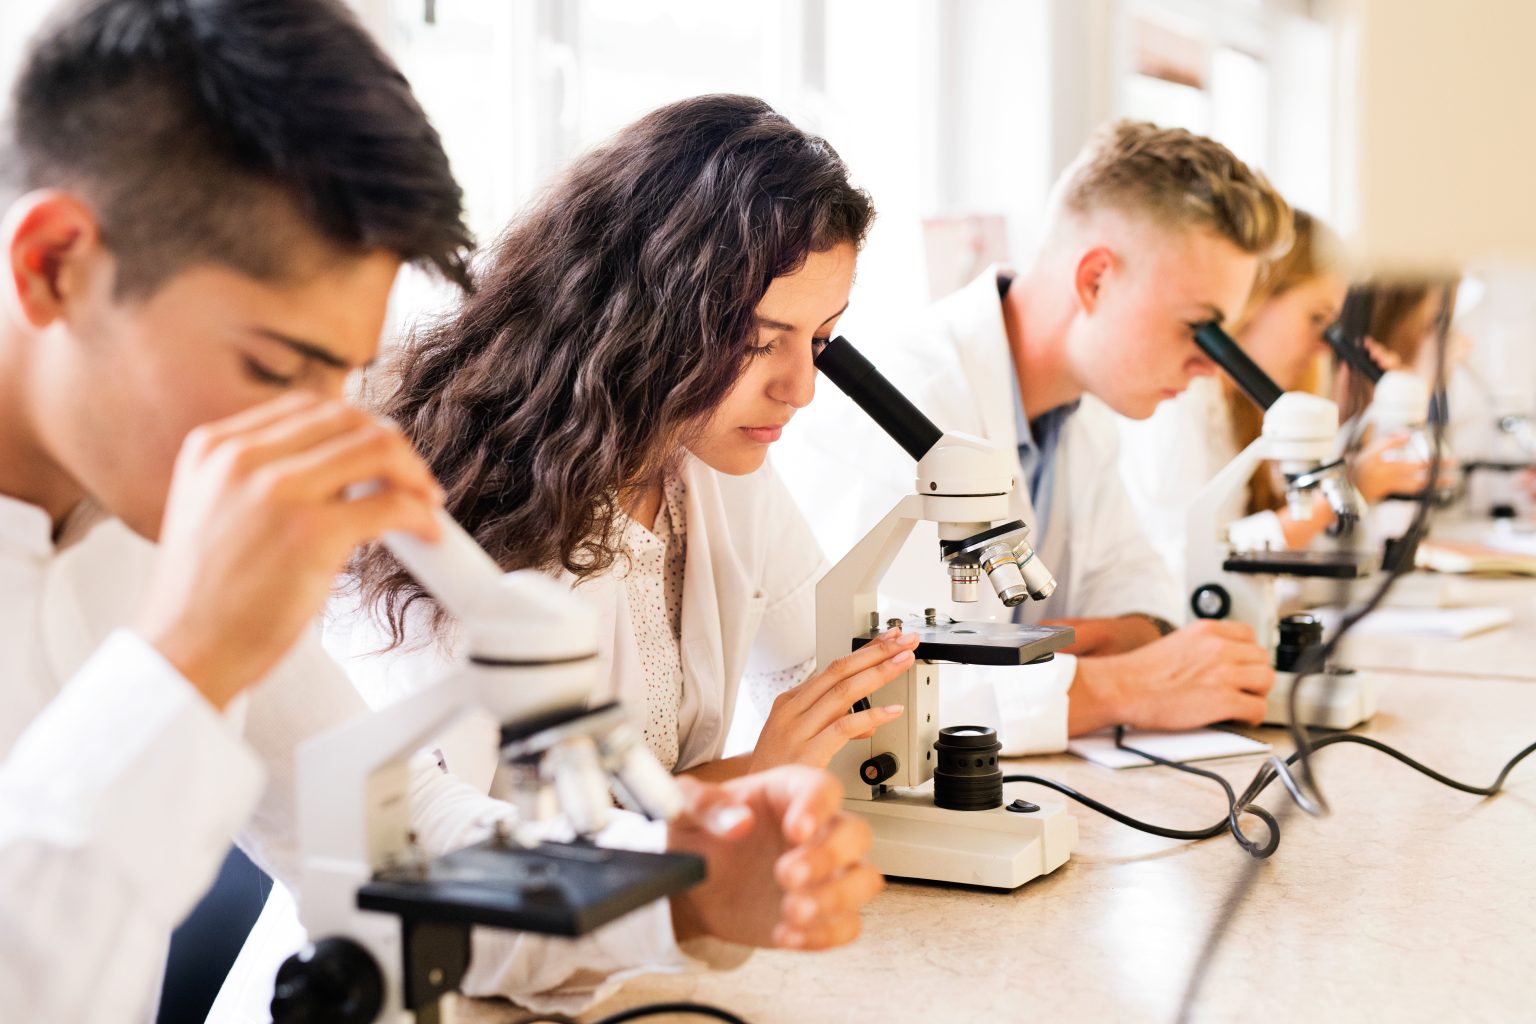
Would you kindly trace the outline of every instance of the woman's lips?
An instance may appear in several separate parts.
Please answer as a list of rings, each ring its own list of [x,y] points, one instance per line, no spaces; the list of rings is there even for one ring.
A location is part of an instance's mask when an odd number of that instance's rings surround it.
[[[753,441],[762,444],[770,444],[778,440],[782,434],[783,426],[756,427],[745,427],[740,429]]]

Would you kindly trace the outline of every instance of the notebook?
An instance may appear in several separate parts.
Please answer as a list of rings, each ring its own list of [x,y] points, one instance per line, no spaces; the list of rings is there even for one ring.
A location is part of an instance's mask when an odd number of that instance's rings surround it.
[[[1185,762],[1226,758],[1268,753],[1272,749],[1269,744],[1219,729],[1204,728],[1182,732],[1163,732],[1127,730],[1124,737],[1126,744],[1171,761]],[[1115,769],[1147,766],[1153,763],[1119,748],[1115,744],[1114,731],[1110,729],[1071,739],[1068,744],[1068,752],[1104,767]]]
[[[1536,575],[1536,553],[1482,544],[1428,539],[1420,543],[1415,560],[1417,567],[1444,573],[1471,574]]]

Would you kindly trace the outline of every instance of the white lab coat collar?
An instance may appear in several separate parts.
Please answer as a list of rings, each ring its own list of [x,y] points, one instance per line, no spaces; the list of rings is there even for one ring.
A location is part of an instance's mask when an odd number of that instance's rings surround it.
[[[1008,272],[1008,268],[994,263],[969,284],[935,305],[934,311],[949,337],[970,384],[977,412],[981,419],[982,435],[1011,451],[1017,451],[1018,440],[1013,404],[1014,385],[1017,375],[1006,330],[997,283],[999,273]]]
[[[1006,267],[994,263],[965,287],[934,305],[934,313],[950,341],[961,366],[980,422],[968,427],[1009,452],[1015,484],[1010,503],[1011,513],[1030,527],[1030,540],[1042,560],[1061,581],[1068,577],[1070,554],[1066,524],[1070,511],[1070,466],[1060,446],[1051,471],[1055,476],[1051,494],[1050,520],[1058,527],[1043,538],[1038,531],[1039,520],[1018,455],[1019,439],[1014,404],[1017,373],[1007,335],[997,283],[999,273],[1008,272]],[[1041,618],[1042,606],[1030,601],[1021,612],[1027,622]]]
[[[0,495],[0,545],[14,553],[40,562],[52,556],[54,550],[51,518],[44,510],[36,506],[5,495]]]

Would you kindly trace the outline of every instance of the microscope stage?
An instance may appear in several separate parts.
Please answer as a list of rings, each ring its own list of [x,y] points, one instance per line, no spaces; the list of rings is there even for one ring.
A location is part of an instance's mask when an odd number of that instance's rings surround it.
[[[1225,560],[1222,567],[1225,572],[1248,574],[1330,578],[1347,580],[1365,578],[1380,568],[1380,558],[1360,552],[1340,551],[1266,551],[1236,552]]]
[[[943,622],[928,626],[920,615],[904,620],[903,630],[917,635],[920,640],[914,656],[919,660],[979,665],[1014,666],[1044,662],[1052,659],[1055,652],[1075,642],[1075,631],[1069,627],[1052,627],[990,622]],[[852,637],[852,650],[857,650],[881,634],[882,630],[873,630],[868,634]]]
[[[382,872],[358,890],[357,904],[362,909],[391,913],[410,920],[475,924],[543,934],[579,937],[641,906],[690,887],[705,878],[703,859],[687,854],[660,854],[601,848],[581,843],[545,843],[528,850],[491,840],[430,860],[424,872],[408,868]]]

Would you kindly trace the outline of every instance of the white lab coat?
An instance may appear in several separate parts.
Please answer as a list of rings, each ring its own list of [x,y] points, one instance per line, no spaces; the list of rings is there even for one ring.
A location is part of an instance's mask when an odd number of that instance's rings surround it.
[[[68,545],[55,549],[48,516],[34,507],[0,496],[0,609],[6,622],[0,713],[0,1006],[16,1018],[61,1023],[151,1019],[169,933],[210,884],[232,838],[280,883],[297,879],[294,754],[298,742],[366,710],[363,700],[312,635],[300,642],[274,673],[220,715],[150,647],[126,629],[148,578],[153,548],[114,520],[67,531]],[[477,968],[498,971],[504,993],[557,1008],[585,1004],[596,989],[594,979],[649,965],[668,970],[692,964],[677,949],[666,904],[660,901],[577,943],[482,930],[473,937]],[[420,759],[412,778],[413,823],[425,848],[438,853],[476,840],[507,807]],[[211,1020],[266,1020],[274,962],[240,987],[252,999],[229,1004]],[[624,814],[602,842],[637,849],[660,849],[664,830]]]
[[[1240,453],[1233,439],[1232,417],[1219,378],[1204,377],[1196,379],[1182,395],[1160,404],[1153,416],[1141,422],[1117,417],[1120,441],[1119,469],[1135,513],[1176,581],[1184,581],[1188,510],[1203,488]],[[1236,550],[1284,549],[1288,544],[1275,511],[1246,514],[1251,492],[1245,485],[1224,498],[1216,522],[1227,524],[1228,538]],[[1219,538],[1201,538],[1201,543],[1217,543]]]
[[[1177,619],[1178,591],[1132,513],[1117,472],[1117,437],[1110,412],[1090,396],[1063,427],[1056,456],[1052,505],[1045,535],[1039,536],[1027,486],[1015,485],[1010,512],[1031,526],[1031,541],[1059,584],[1051,599],[1021,605],[1024,622],[1061,617],[1112,617],[1138,612]],[[944,430],[974,434],[992,441],[1012,454],[1016,481],[1024,479],[1017,455],[1012,362],[996,282],[998,267],[991,267],[969,285],[931,307],[907,330],[887,338],[849,338],[920,409]],[[913,460],[834,387],[824,381],[815,400],[792,425],[776,456],[777,466],[829,555],[839,557],[914,487]],[[976,722],[997,727],[1005,753],[1024,754],[1065,748],[1068,694],[1077,659],[1060,655],[1047,665],[1005,669],[946,668],[942,712],[945,723]],[[950,603],[948,577],[937,557],[936,529],[926,522],[915,529],[881,584],[881,603],[894,613],[933,606],[958,618],[1007,618],[1009,611],[989,595],[972,605]]]
[[[0,1003],[7,1019],[58,1023],[152,1020],[169,932],[211,882],[235,829],[250,815],[264,786],[261,760],[224,718],[148,645],[127,631],[114,632],[102,643],[91,598],[110,590],[121,578],[94,579],[81,565],[82,544],[61,553],[54,548],[50,518],[38,508],[0,496],[0,612],[6,625],[0,652],[0,955]]]
[[[826,566],[812,532],[770,465],[742,477],[719,473],[690,455],[679,470],[686,488],[687,546],[681,616],[682,697],[679,712],[679,772],[751,748],[775,692],[767,681],[784,675],[814,659],[814,589]],[[353,600],[341,600],[327,623],[327,647],[345,662],[357,686],[377,705],[410,693],[438,674],[457,646],[453,632],[437,644],[420,644],[421,623],[406,648],[379,655],[386,636],[370,615],[360,615]],[[615,700],[643,707],[646,685],[622,579],[612,570],[578,584],[569,574],[564,577],[597,613],[600,648],[594,704]],[[450,738],[442,749],[447,762],[467,780],[488,783],[496,766],[479,745],[464,743],[467,733]],[[749,690],[751,707],[737,718],[737,705],[744,684]]]

